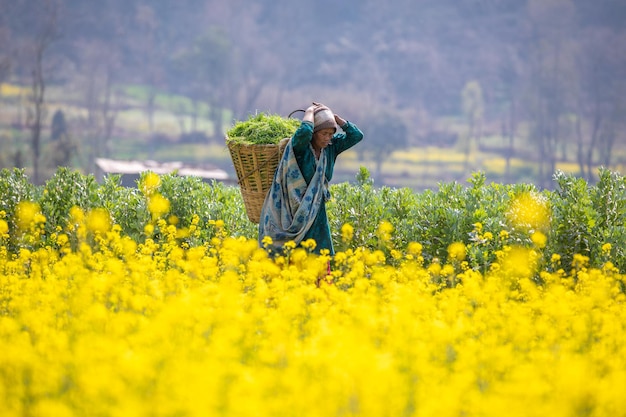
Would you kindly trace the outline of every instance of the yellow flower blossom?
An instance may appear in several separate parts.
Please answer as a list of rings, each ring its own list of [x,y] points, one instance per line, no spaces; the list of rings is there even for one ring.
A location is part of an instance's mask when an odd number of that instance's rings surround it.
[[[264,236],[261,241],[263,246],[264,247],[266,248],[272,245],[273,243],[273,239],[269,236]]]
[[[41,214],[39,205],[36,203],[28,201],[22,201],[17,205],[16,212],[16,221],[17,225],[20,230],[25,231],[29,230],[31,226],[35,224]]]
[[[153,172],[149,172],[144,175],[139,185],[140,188],[144,194],[144,195],[149,196],[155,193],[161,184],[161,179],[159,175]]]
[[[438,276],[441,272],[442,270],[442,266],[437,262],[432,262],[428,267],[428,272],[433,276]]]
[[[455,270],[453,266],[449,264],[445,264],[441,269],[440,274],[444,276],[449,276],[454,274]]]
[[[70,209],[69,213],[70,215],[70,220],[73,226],[74,225],[83,223],[85,217],[85,213],[84,212],[80,207],[74,206]]]
[[[538,231],[535,232],[531,234],[531,240],[534,244],[536,246],[539,248],[544,248],[546,245],[547,241],[547,237],[542,233]]]
[[[317,245],[315,240],[313,239],[308,239],[304,241],[301,244],[302,247],[310,251],[313,251]]]
[[[546,197],[536,192],[525,192],[513,198],[508,214],[509,219],[515,227],[538,230],[544,230],[549,227],[551,214],[549,206]]]
[[[148,209],[151,214],[153,219],[161,218],[164,215],[170,211],[170,204],[169,200],[164,197],[161,194],[155,193],[149,197],[148,204]]]
[[[466,249],[465,245],[461,242],[457,242],[450,244],[448,247],[448,255],[449,259],[460,262],[464,260],[466,256]]]
[[[347,243],[348,242],[352,241],[354,234],[354,230],[353,228],[350,224],[346,223],[341,227],[341,231],[342,241]]]
[[[0,219],[0,237],[8,237],[9,227],[8,223],[4,220]]]
[[[393,226],[390,222],[386,221],[382,221],[379,225],[377,231],[377,235],[381,242],[385,243],[389,243],[392,237],[393,230],[394,230]]]
[[[86,221],[87,229],[93,233],[98,233],[103,234],[107,232],[111,229],[111,221],[109,213],[106,209],[98,208],[92,210],[88,213]]]
[[[63,246],[67,244],[69,241],[69,239],[67,235],[65,234],[59,234],[57,238],[56,242],[59,246]]]
[[[414,256],[418,256],[422,254],[423,247],[421,243],[415,242],[410,242],[407,247],[407,252],[412,255]]]

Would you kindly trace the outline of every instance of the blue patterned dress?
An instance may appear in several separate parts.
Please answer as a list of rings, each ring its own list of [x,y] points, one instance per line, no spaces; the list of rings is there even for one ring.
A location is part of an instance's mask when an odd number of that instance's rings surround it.
[[[347,122],[341,127],[343,132],[335,134],[330,144],[323,151],[323,155],[317,160],[311,144],[313,136],[313,124],[304,120],[294,134],[286,150],[263,208],[259,225],[259,244],[265,236],[270,236],[278,247],[290,239],[298,243],[308,239],[314,239],[317,244],[314,252],[319,253],[323,249],[328,249],[331,255],[335,254],[325,204],[328,197],[327,184],[332,178],[336,159],[339,154],[350,148],[362,140],[363,134],[354,124]],[[304,209],[313,216],[309,217],[295,214],[297,208]],[[299,181],[303,183],[290,190],[283,184],[289,182],[295,183]],[[282,232],[288,231],[295,223],[301,228],[289,235]],[[285,212],[290,212],[287,220],[285,220]]]

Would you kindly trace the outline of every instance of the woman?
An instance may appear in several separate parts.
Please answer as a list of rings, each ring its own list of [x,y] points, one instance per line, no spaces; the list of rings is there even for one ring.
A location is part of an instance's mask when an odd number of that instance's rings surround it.
[[[319,254],[323,249],[327,249],[330,255],[335,255],[326,210],[326,202],[329,198],[328,183],[332,178],[336,157],[362,140],[363,134],[355,125],[334,114],[328,107],[315,102],[305,110],[302,122],[286,146],[261,212],[259,227],[259,244],[278,253],[285,243],[293,241],[297,244],[309,239],[314,239],[316,243],[314,252]],[[343,133],[337,133],[337,124],[342,128]],[[267,237],[271,238],[271,245],[267,242]]]

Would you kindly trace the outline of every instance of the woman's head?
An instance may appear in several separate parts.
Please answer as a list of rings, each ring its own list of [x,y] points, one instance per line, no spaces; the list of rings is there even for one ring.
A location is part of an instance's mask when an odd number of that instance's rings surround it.
[[[323,149],[331,143],[332,138],[336,131],[337,127],[334,114],[328,107],[321,105],[314,111],[314,126],[312,144],[315,149]]]
[[[323,149],[328,146],[331,142],[334,135],[336,131],[335,128],[326,128],[324,129],[319,129],[313,133],[312,146],[316,149]]]

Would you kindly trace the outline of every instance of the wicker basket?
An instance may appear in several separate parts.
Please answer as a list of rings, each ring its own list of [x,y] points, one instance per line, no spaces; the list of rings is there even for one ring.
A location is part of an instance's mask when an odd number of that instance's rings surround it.
[[[277,167],[289,138],[285,138],[277,144],[260,145],[236,143],[233,141],[226,141],[235,169],[247,214],[249,219],[254,223],[259,223],[261,210],[267,194],[271,186]]]

